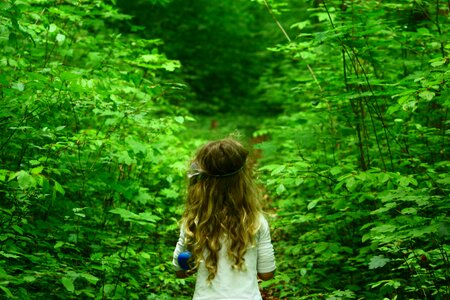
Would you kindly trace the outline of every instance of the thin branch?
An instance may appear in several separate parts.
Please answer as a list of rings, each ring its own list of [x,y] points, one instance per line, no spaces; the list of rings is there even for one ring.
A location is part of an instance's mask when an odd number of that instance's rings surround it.
[[[277,25],[283,33],[288,41],[290,42],[292,41],[288,34],[283,27],[274,14],[267,1],[265,0],[263,0],[266,8],[269,13]]]
[[[274,14],[267,1],[268,0],[263,0],[266,8],[268,12],[279,28],[283,33],[286,38],[289,42],[293,42],[292,41],[290,37],[284,28],[278,20]],[[306,63],[306,65],[309,71],[315,82],[318,86],[321,92],[323,92],[323,90],[312,69],[309,64]]]
[[[435,21],[439,35],[442,36],[442,32],[440,27],[439,18],[439,0],[437,0],[436,3],[436,17]],[[440,48],[441,52],[443,58],[445,58],[444,44],[441,40],[440,44]]]
[[[441,155],[444,160],[447,154],[446,151],[447,148],[446,147],[446,125],[448,117],[448,107],[445,112],[445,116],[442,120],[442,137],[441,154]]]
[[[374,121],[373,116],[371,112],[371,107],[380,120],[381,121],[385,137],[392,170],[394,169],[393,163],[393,159],[390,145],[388,136],[388,132],[390,133],[386,126],[385,121],[380,108],[376,100],[374,105],[370,105],[369,101],[364,97],[366,104],[368,108],[369,116],[370,116],[380,155],[384,168],[386,169],[382,152],[380,146],[378,136],[376,130]],[[358,57],[353,47],[349,47],[355,59],[355,63],[351,60],[356,76],[358,72],[357,67],[358,65],[361,70],[365,81],[370,92],[373,97],[377,97],[376,96],[371,85],[367,74],[364,67]],[[326,4],[325,0],[323,0],[322,3],[326,11],[332,27],[336,32],[336,28],[332,19],[330,13]],[[349,57],[351,59],[351,56],[345,44],[339,36],[337,38],[341,44],[345,52]]]

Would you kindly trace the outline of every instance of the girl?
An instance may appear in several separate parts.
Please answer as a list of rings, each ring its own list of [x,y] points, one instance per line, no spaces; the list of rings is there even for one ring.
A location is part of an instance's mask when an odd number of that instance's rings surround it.
[[[233,139],[228,138],[208,143],[200,148],[192,164],[188,176],[190,180],[184,214],[182,218],[180,236],[173,255],[173,263],[175,267],[177,276],[183,278],[189,275],[193,271],[183,271],[178,263],[178,255],[188,249],[192,254],[192,260],[193,270],[198,270],[195,290],[193,299],[197,300],[226,299],[262,299],[259,291],[257,279],[266,280],[273,278],[275,267],[274,254],[268,224],[262,213],[256,188],[247,156],[248,152],[242,145]]]

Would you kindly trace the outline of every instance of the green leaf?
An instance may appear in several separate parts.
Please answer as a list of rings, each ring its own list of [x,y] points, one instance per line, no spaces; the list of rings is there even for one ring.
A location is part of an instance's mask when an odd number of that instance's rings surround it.
[[[79,275],[84,278],[90,283],[95,285],[99,279],[95,276],[88,273],[83,273],[79,274]]]
[[[374,233],[378,233],[393,232],[396,230],[397,230],[397,226],[390,224],[382,224],[384,225],[380,225],[371,229]]]
[[[332,168],[328,171],[334,176],[335,176],[341,173],[344,170],[341,167],[337,166]]]
[[[386,265],[390,260],[382,255],[378,256],[376,256],[372,257],[369,263],[369,269],[373,269],[380,268]]]
[[[431,61],[431,66],[436,67],[440,66],[446,63],[447,59],[445,58],[439,58],[441,59]]]
[[[41,173],[44,168],[43,166],[38,166],[40,167],[36,167],[32,169],[31,170],[31,174],[32,174],[36,175]]]
[[[160,220],[161,218],[149,212],[145,212],[147,213],[141,213],[139,214],[139,218],[143,221],[148,221],[146,222],[154,223]]]
[[[9,171],[4,169],[0,169],[0,181],[5,181],[7,176],[9,172]]]
[[[180,68],[181,65],[179,61],[169,60],[171,61],[167,61],[162,65],[162,69],[163,68],[168,71],[171,72],[178,68]]]
[[[344,208],[348,207],[349,201],[344,198],[340,198],[336,200],[333,204],[333,208],[337,210],[346,209]]]
[[[425,235],[428,235],[436,233],[440,230],[439,229],[440,224],[432,224],[432,225],[420,227],[414,229],[408,232],[410,233],[412,237],[421,237]]]
[[[0,289],[4,291],[7,296],[7,297],[11,298],[15,297],[14,296],[8,288],[2,285],[0,285]]]
[[[185,123],[184,122],[184,117],[182,116],[177,116],[176,118],[175,116],[175,121],[181,124]]]
[[[417,92],[415,91],[417,90],[412,89],[408,89],[398,94],[393,95],[392,98],[405,96],[409,96]]]
[[[15,225],[11,226],[12,230],[13,228],[15,232],[16,231],[18,234],[23,235],[23,229],[17,225]]]
[[[73,279],[69,277],[63,277],[61,280],[62,283],[67,290],[67,291],[72,292],[76,291],[75,290],[74,283],[73,284]]]
[[[380,173],[378,173],[378,179],[379,183],[382,183],[383,184],[387,182],[390,178],[389,174],[388,174],[384,172]]]
[[[36,182],[34,178],[27,172],[23,170],[20,171],[16,173],[16,174],[20,189],[28,189],[36,186]]]
[[[58,192],[63,195],[65,194],[65,191],[61,185],[56,181],[54,181],[54,190]]]
[[[153,198],[151,195],[142,190],[140,190],[137,196],[134,197],[133,201],[135,201],[143,205],[144,205],[150,202]]]
[[[277,196],[278,195],[279,195],[283,193],[285,190],[286,192],[286,188],[285,187],[281,182],[276,189]]]
[[[125,141],[131,148],[135,154],[140,153],[144,154],[144,156],[147,152],[147,148],[145,144],[135,138],[131,136],[125,139]]]
[[[54,246],[55,250],[56,249],[60,248],[66,243],[62,241],[57,241],[55,245]]]
[[[172,189],[171,189],[166,188],[161,190],[161,194],[170,199],[175,199],[179,197],[179,193],[176,191]]]
[[[52,23],[52,24],[49,25],[48,31],[51,33],[56,31],[57,30],[57,26],[56,25]]]
[[[286,166],[284,165],[278,165],[278,166],[273,169],[272,168],[271,176],[273,176],[281,173],[285,170]]]
[[[413,185],[416,186],[418,185],[418,183],[416,179],[412,177],[408,177],[409,182]]]
[[[300,22],[299,22],[291,25],[290,28],[295,28],[295,27],[301,30],[302,29],[303,29],[309,25],[310,25],[311,22],[308,20]]]
[[[2,74],[0,74],[0,84],[5,85],[5,86],[9,85],[9,82],[6,75]]]
[[[105,284],[103,288],[104,288],[105,294],[108,295],[112,294],[113,290],[114,290],[115,286],[114,284]]]
[[[11,7],[12,9],[12,5],[10,3],[6,2],[0,2],[0,10],[5,10],[5,11],[10,9]]]
[[[0,251],[0,255],[1,255],[7,258],[20,258],[20,256],[13,254],[7,253],[3,251]]]
[[[383,213],[392,209],[398,206],[396,202],[387,202],[386,205],[378,209],[371,212],[371,214],[378,214]]]
[[[23,279],[25,282],[34,282],[37,278],[34,276],[24,276]]]
[[[160,55],[154,54],[149,54],[145,55],[142,55],[140,58],[145,62],[158,62],[160,58]]]
[[[302,184],[303,182],[304,184],[304,178],[298,177],[300,178],[296,178],[294,182],[295,186],[298,186]]]
[[[58,33],[56,37],[56,40],[60,45],[64,43],[66,36],[63,34]]]
[[[312,200],[314,201],[310,201],[308,204],[307,209],[310,210],[316,206],[319,201],[320,200]]]
[[[400,177],[399,181],[398,179],[398,184],[403,187],[407,187],[410,183],[410,181],[408,177]]]
[[[29,163],[34,166],[37,165],[41,164],[40,163],[40,161],[36,160],[30,160]]]
[[[118,160],[119,163],[123,163],[127,165],[132,165],[130,164],[137,163],[135,162],[137,161],[130,157],[130,153],[129,155],[128,151],[122,151],[117,154]]]
[[[13,83],[11,86],[12,88],[17,90],[21,92],[24,91],[25,87],[25,85],[21,82],[16,82],[18,83]]]
[[[412,207],[408,207],[410,208],[406,208],[402,209],[401,213],[404,214],[417,214],[417,209],[416,209]]]
[[[124,220],[128,221],[131,219],[139,219],[139,216],[136,214],[128,210],[121,208],[116,208],[109,211],[111,213],[120,215]]]
[[[434,98],[435,94],[435,93],[428,90],[426,90],[419,93],[419,97],[428,101],[430,101]]]
[[[354,191],[354,190],[356,186],[356,181],[354,177],[353,176],[349,178],[345,181],[346,186],[349,191]]]
[[[77,79],[81,77],[79,74],[77,74],[69,72],[63,72],[60,76],[62,80],[66,80],[68,81]]]

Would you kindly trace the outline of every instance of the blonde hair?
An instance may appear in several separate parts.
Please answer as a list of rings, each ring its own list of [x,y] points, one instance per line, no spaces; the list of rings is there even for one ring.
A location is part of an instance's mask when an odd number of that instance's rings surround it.
[[[202,259],[209,274],[208,281],[212,281],[217,273],[219,251],[223,246],[227,246],[227,254],[232,263],[232,268],[243,271],[245,267],[245,261],[244,256],[247,249],[253,244],[256,233],[259,228],[259,215],[261,211],[257,189],[253,177],[253,172],[248,157],[249,153],[240,143],[233,139],[228,138],[211,142],[200,148],[193,161],[184,214],[182,218],[182,223],[186,233],[186,242],[195,259],[195,266],[198,267]],[[221,241],[222,236],[226,238],[226,243],[222,246]]]

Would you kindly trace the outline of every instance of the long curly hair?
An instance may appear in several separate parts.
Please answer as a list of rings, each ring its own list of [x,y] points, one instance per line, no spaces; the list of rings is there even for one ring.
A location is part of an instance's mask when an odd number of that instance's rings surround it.
[[[232,264],[232,269],[245,270],[245,261],[244,256],[247,250],[255,241],[255,236],[259,226],[259,216],[261,209],[257,189],[253,177],[253,171],[248,157],[250,153],[239,142],[231,138],[210,142],[199,149],[191,166],[190,179],[184,213],[182,217],[182,224],[186,233],[186,242],[195,259],[196,268],[203,260],[208,273],[208,282],[212,281],[217,273],[219,251],[223,246],[227,247],[227,254]]]

